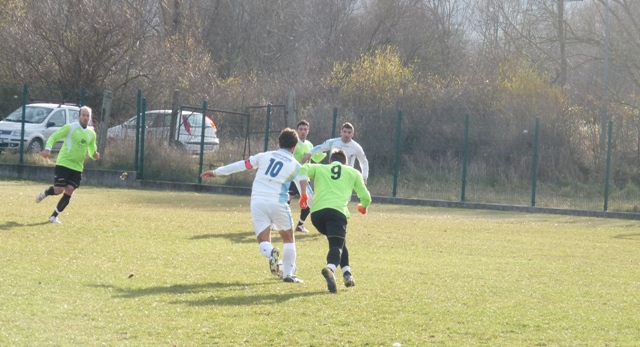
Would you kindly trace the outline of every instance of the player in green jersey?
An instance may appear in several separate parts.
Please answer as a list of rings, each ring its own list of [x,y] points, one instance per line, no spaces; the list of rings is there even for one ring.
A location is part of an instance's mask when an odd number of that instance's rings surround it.
[[[48,196],[53,195],[58,195],[64,193],[49,219],[49,222],[61,224],[57,217],[66,207],[69,203],[73,192],[79,187],[84,166],[85,157],[87,154],[94,160],[98,160],[101,155],[97,152],[96,139],[96,134],[94,130],[88,126],[91,120],[92,109],[84,105],[80,110],[78,122],[72,123],[68,123],[51,135],[46,144],[45,149],[41,152],[41,156],[48,159],[52,145],[64,138],[64,143],[57,157],[55,171],[54,184],[36,197],[36,203],[38,203]]]
[[[302,163],[302,159],[313,147],[313,145],[307,138],[309,131],[309,122],[305,120],[300,120],[296,126],[296,131],[299,141],[294,152],[294,157],[298,162]],[[301,209],[299,221],[295,230],[299,232],[310,232],[305,228],[304,224],[310,212],[310,208],[309,207]],[[294,180],[290,186],[289,190],[290,200],[297,195],[299,195],[298,183]],[[326,157],[325,153],[321,152],[309,158],[314,162],[319,163]]]
[[[347,161],[345,151],[337,149],[332,151],[329,160],[329,164],[304,164],[300,172],[301,180],[301,189],[300,208],[307,207],[308,198],[307,193],[307,181],[312,179],[315,183],[315,194],[311,208],[311,220],[315,228],[328,238],[329,250],[327,256],[327,266],[322,269],[322,274],[326,279],[329,291],[333,294],[337,292],[336,282],[334,274],[338,265],[342,270],[345,286],[350,287],[356,285],[349,264],[349,254],[346,244],[346,233],[347,221],[350,216],[348,205],[352,191],[355,190],[360,202],[358,206],[358,211],[363,214],[367,214],[367,209],[371,202],[371,197],[360,172],[353,168],[346,165]]]

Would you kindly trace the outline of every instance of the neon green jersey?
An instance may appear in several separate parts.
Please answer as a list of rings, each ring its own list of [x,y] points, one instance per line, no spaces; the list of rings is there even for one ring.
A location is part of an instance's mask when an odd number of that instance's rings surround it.
[[[335,161],[330,164],[307,164],[303,165],[300,172],[300,176],[305,176],[314,181],[314,190],[315,194],[311,207],[312,212],[327,208],[331,208],[340,211],[349,219],[350,215],[347,205],[354,189],[363,206],[366,207],[371,204],[371,197],[369,192],[364,183],[361,173],[358,170]]]
[[[303,141],[299,141],[295,149],[294,153],[294,157],[297,161],[301,163],[302,158],[314,147],[310,141],[307,140]],[[322,161],[325,157],[327,153],[321,152],[312,156],[311,159],[314,162],[318,163]]]
[[[45,148],[50,149],[57,142],[64,138],[63,145],[57,157],[56,164],[76,171],[83,172],[85,157],[87,154],[93,159],[93,154],[97,151],[96,140],[96,133],[91,128],[84,128],[77,122],[65,125],[51,135],[46,144]]]

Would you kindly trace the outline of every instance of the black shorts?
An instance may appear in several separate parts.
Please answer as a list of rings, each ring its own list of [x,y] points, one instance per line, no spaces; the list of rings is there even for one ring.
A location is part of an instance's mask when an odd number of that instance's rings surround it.
[[[54,186],[59,187],[64,187],[68,185],[72,186],[77,189],[80,185],[82,174],[82,172],[76,171],[63,166],[56,165],[55,168]]]
[[[289,195],[294,196],[299,195],[299,192],[295,183],[292,181],[290,184],[289,191]]]
[[[315,228],[322,234],[328,237],[335,236],[345,238],[346,236],[347,219],[345,215],[339,211],[331,208],[325,208],[311,213],[311,221]]]

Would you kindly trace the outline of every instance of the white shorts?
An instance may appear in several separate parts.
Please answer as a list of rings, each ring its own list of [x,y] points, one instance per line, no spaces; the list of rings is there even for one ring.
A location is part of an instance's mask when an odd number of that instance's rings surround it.
[[[290,209],[288,204],[277,203],[275,202],[260,200],[251,200],[251,213],[254,230],[257,237],[261,232],[270,227],[275,230],[287,230],[293,228],[293,220]]]

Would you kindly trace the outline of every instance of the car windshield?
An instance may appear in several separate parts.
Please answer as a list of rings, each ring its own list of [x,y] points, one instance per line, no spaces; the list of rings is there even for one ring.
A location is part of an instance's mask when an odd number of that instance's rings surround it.
[[[25,123],[42,123],[45,119],[53,110],[53,108],[41,107],[30,106],[26,106],[25,111]],[[4,119],[7,121],[20,122],[22,121],[22,108],[19,108]]]

